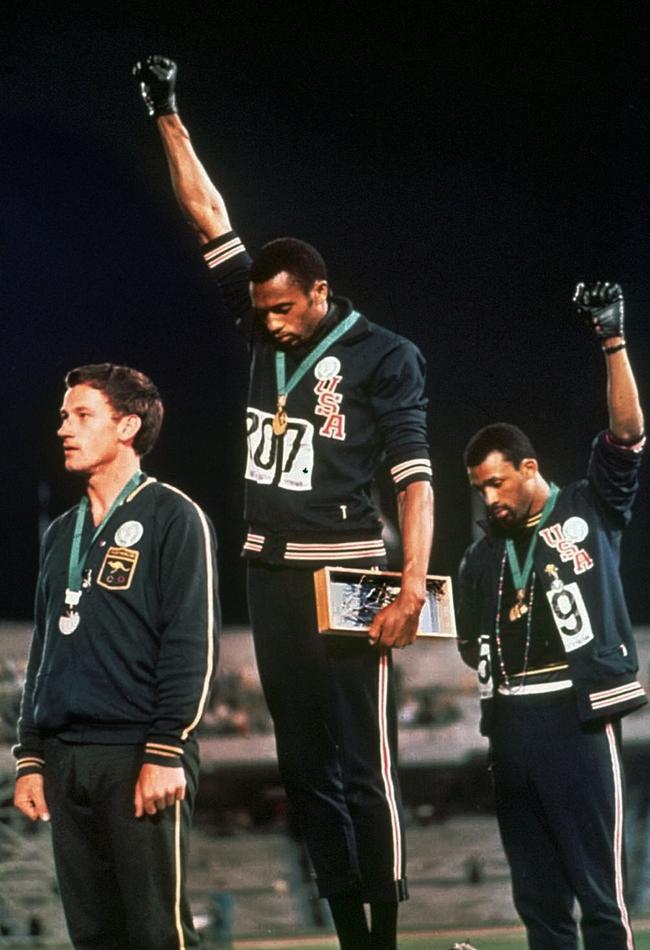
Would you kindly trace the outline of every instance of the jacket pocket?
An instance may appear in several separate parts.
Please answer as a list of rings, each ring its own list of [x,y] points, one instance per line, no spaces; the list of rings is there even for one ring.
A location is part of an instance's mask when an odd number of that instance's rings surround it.
[[[593,651],[593,658],[596,664],[613,673],[618,673],[634,671],[637,669],[636,658],[632,656],[628,647],[621,641],[618,645],[598,648]]]

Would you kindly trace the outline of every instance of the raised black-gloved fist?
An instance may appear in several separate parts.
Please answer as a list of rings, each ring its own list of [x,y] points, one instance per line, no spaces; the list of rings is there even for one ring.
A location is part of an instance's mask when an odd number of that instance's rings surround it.
[[[599,282],[588,284],[582,282],[577,285],[573,299],[576,309],[601,340],[624,336],[624,302],[622,288],[617,284],[611,284],[607,282]]]
[[[177,112],[175,93],[175,88],[177,73],[177,64],[172,60],[162,56],[155,55],[147,57],[143,62],[136,63],[132,71],[140,86],[140,90],[150,118]]]

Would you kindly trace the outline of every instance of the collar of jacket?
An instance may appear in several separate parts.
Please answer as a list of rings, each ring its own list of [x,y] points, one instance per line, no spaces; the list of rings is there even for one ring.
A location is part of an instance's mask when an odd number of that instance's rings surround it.
[[[304,345],[297,347],[290,351],[294,358],[301,359],[309,353],[320,341],[331,330],[351,313],[354,308],[350,300],[343,297],[331,297],[328,311],[317,327],[314,333]],[[361,314],[358,320],[337,342],[350,342],[368,334],[369,330],[368,320]]]
[[[488,519],[480,519],[475,523],[483,530],[486,539],[490,544],[494,545],[500,542],[504,542],[509,537],[514,537],[511,535],[509,536],[500,534],[495,531]]]

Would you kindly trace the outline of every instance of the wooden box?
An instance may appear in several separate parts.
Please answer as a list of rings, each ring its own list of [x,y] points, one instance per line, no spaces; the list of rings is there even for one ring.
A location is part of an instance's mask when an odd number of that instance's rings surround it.
[[[318,625],[319,633],[352,636],[365,636],[376,614],[395,599],[399,592],[401,577],[400,572],[367,570],[328,566],[314,572]],[[420,618],[418,637],[456,637],[456,631],[451,578],[447,576],[426,575],[427,596]]]

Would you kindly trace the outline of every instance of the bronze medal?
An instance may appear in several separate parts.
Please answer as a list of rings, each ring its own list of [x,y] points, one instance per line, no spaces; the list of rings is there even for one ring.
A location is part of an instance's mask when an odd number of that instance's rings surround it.
[[[516,601],[509,611],[509,616],[510,622],[515,622],[525,615],[528,611],[528,607],[525,602],[525,597],[526,593],[525,589],[520,589],[516,591]]]

